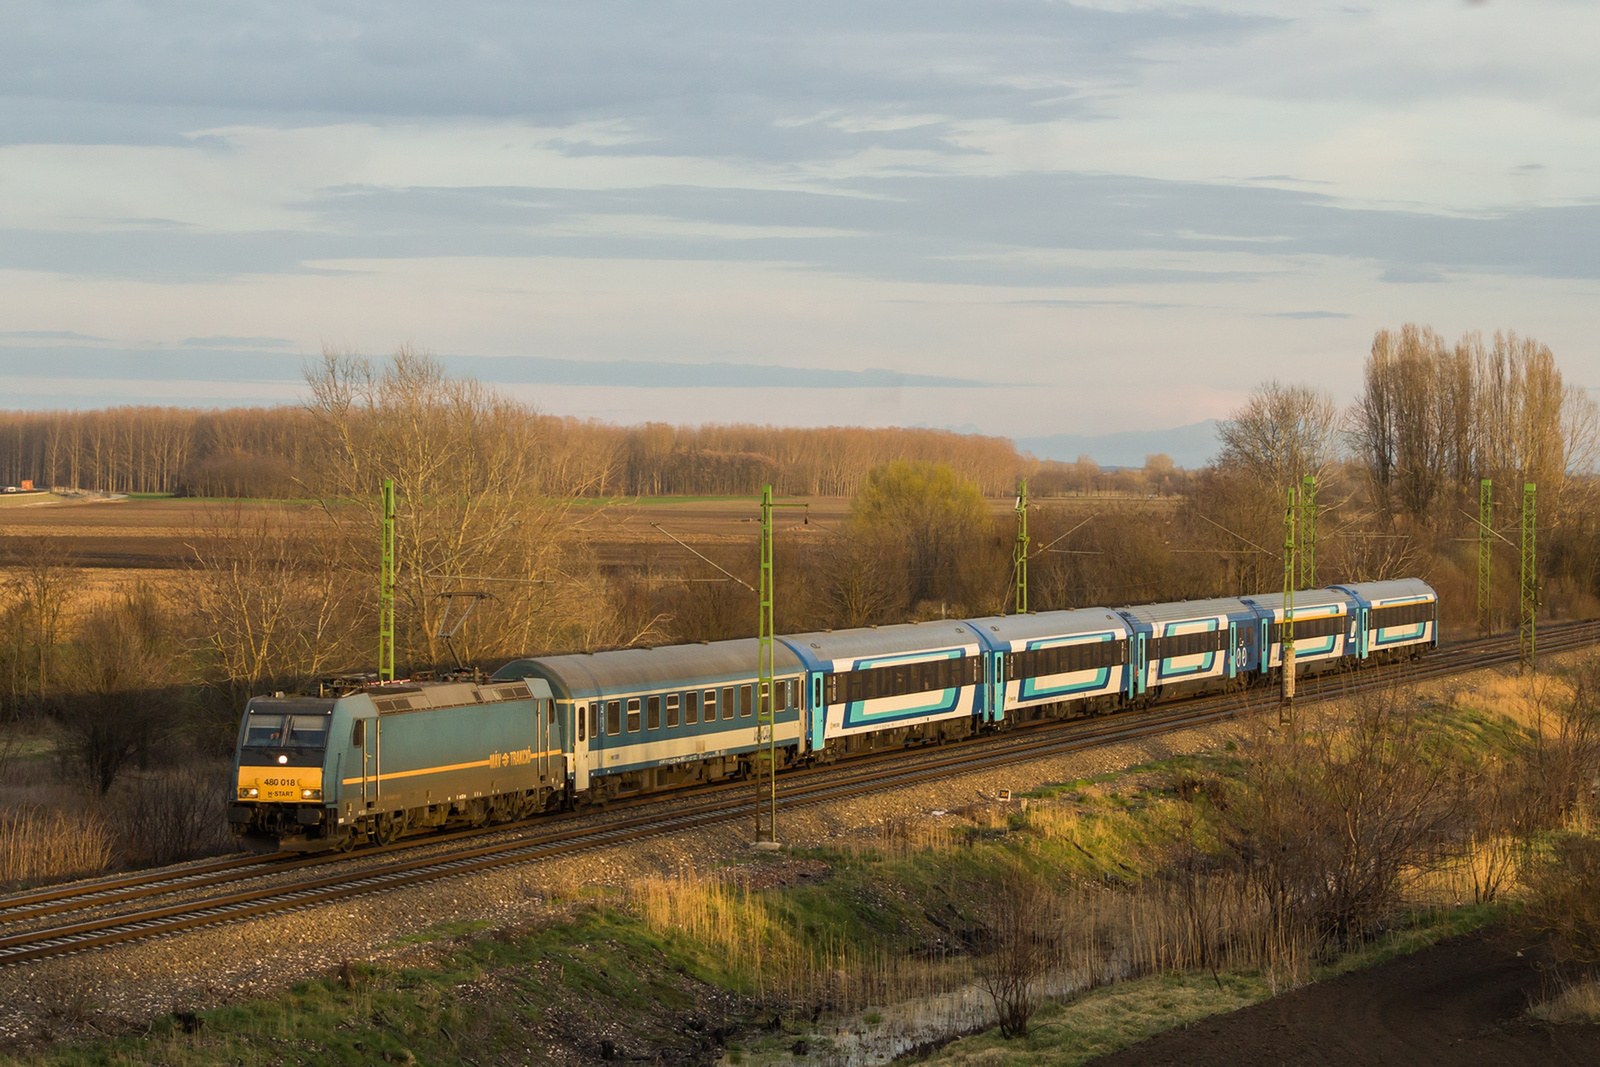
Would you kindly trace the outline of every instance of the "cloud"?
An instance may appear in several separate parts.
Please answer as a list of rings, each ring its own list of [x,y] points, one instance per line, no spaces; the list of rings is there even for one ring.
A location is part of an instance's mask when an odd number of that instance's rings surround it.
[[[1291,311],[1266,313],[1271,317],[1282,318],[1296,320],[1347,319],[1353,317],[1350,313],[1313,310]]]
[[[379,350],[407,338],[473,359],[536,353],[543,362],[485,364],[576,399],[619,376],[644,381],[617,410],[651,410],[678,381],[727,377],[819,401],[809,381],[831,366],[853,396],[910,395],[948,405],[975,379],[1033,383],[1040,434],[1082,430],[1066,423],[1159,406],[1176,426],[1225,411],[1258,363],[1289,366],[1337,386],[1374,326],[1432,317],[1441,330],[1516,324],[1581,339],[1600,275],[1600,88],[1590,68],[1600,9],[1559,2],[1465,8],[1454,0],[1361,9],[1234,0],[1193,3],[913,0],[776,7],[712,0],[689,5],[431,4],[356,2],[240,9],[129,3],[83,11],[40,4],[9,20],[0,51],[0,312],[33,348],[123,350],[122,362],[72,364],[115,380],[297,380],[299,357],[330,337],[360,337]],[[1140,388],[1116,393],[1128,365],[1140,366]],[[996,388],[977,401],[1007,426]],[[1206,374],[1206,352],[1228,361],[1228,375]]]
[[[436,356],[449,372],[500,385],[625,386],[629,388],[812,389],[986,389],[1006,384],[1002,382],[871,368],[849,370],[735,362],[694,363],[636,360],[581,360],[528,356],[485,357],[443,354]],[[306,357],[281,351],[294,346],[283,338],[187,338],[176,347],[53,347],[49,349],[0,343],[0,377],[28,378],[47,365],[53,375],[87,381],[222,381],[301,384]]]
[[[1410,284],[1429,283],[1440,283],[1445,280],[1443,275],[1435,271],[1419,268],[1398,266],[1389,268],[1379,275],[1379,280],[1388,283]]]

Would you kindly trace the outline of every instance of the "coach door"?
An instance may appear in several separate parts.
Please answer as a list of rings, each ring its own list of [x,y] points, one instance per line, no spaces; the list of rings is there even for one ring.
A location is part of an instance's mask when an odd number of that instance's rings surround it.
[[[998,722],[1004,719],[1006,682],[1004,668],[1004,652],[996,651],[989,654],[990,666],[989,704],[990,721]]]
[[[589,709],[589,704],[585,702],[578,702],[573,705],[574,731],[574,789],[582,792],[589,788],[590,765],[590,728],[593,724]]]
[[[1238,662],[1243,658],[1244,648],[1238,637],[1238,631],[1236,623],[1230,621],[1228,631],[1229,635],[1226,670],[1226,677],[1232,681],[1236,676]]]

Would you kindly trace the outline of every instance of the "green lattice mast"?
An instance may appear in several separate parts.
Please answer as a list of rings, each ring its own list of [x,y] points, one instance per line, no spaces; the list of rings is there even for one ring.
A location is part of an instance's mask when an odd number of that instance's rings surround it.
[[[382,488],[382,501],[383,515],[381,535],[381,560],[379,608],[379,647],[378,672],[380,681],[391,681],[395,678],[395,491],[393,479],[385,479]]]
[[[1492,597],[1491,593],[1492,547],[1492,479],[1485,478],[1480,480],[1480,501],[1478,525],[1478,597],[1477,604],[1478,626],[1481,636],[1487,637],[1492,635]]]
[[[1281,625],[1282,705],[1281,719],[1287,716],[1292,708],[1295,692],[1294,597],[1296,582],[1296,545],[1295,530],[1298,507],[1298,488],[1292,485],[1287,492],[1285,513],[1283,621]],[[1265,652],[1270,655],[1270,644]]]
[[[1304,475],[1301,484],[1299,545],[1300,551],[1300,586],[1304,589],[1317,589],[1315,561],[1316,538],[1315,533],[1315,476]]]
[[[1524,664],[1532,672],[1536,672],[1536,615],[1538,595],[1536,540],[1536,483],[1525,483],[1523,487],[1523,499],[1521,519],[1521,616],[1519,672]]]
[[[1028,578],[1027,574],[1029,537],[1027,526],[1027,486],[1026,479],[1022,479],[1019,484],[1018,494],[1016,503],[1017,525],[1016,541],[1014,549],[1014,563],[1016,587],[1015,594],[1015,612],[1020,615],[1028,612]]]
[[[758,641],[759,651],[757,746],[755,755],[756,805],[756,822],[755,843],[757,847],[775,847],[777,843],[776,826],[776,711],[774,665],[774,632],[775,628],[773,568],[772,486],[763,487],[761,510],[761,533]]]

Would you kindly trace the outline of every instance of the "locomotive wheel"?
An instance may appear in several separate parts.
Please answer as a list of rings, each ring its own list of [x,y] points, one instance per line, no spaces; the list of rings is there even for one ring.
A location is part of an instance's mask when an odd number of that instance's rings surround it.
[[[389,845],[399,837],[404,825],[402,819],[396,819],[388,814],[382,814],[377,817],[373,830],[373,837],[377,844],[381,846]]]
[[[357,843],[357,837],[355,831],[347,828],[344,833],[339,839],[335,846],[335,850],[342,853],[347,853],[353,851]]]

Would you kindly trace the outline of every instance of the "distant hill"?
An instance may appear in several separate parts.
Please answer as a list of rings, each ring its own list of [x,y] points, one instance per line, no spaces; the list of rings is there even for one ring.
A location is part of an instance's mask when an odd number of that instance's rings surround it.
[[[1133,430],[1095,436],[1066,434],[1014,439],[1016,447],[1039,458],[1069,462],[1086,453],[1103,466],[1143,467],[1146,454],[1165,453],[1181,468],[1194,468],[1206,465],[1218,451],[1217,431],[1221,420],[1210,419],[1202,422],[1165,430]]]

